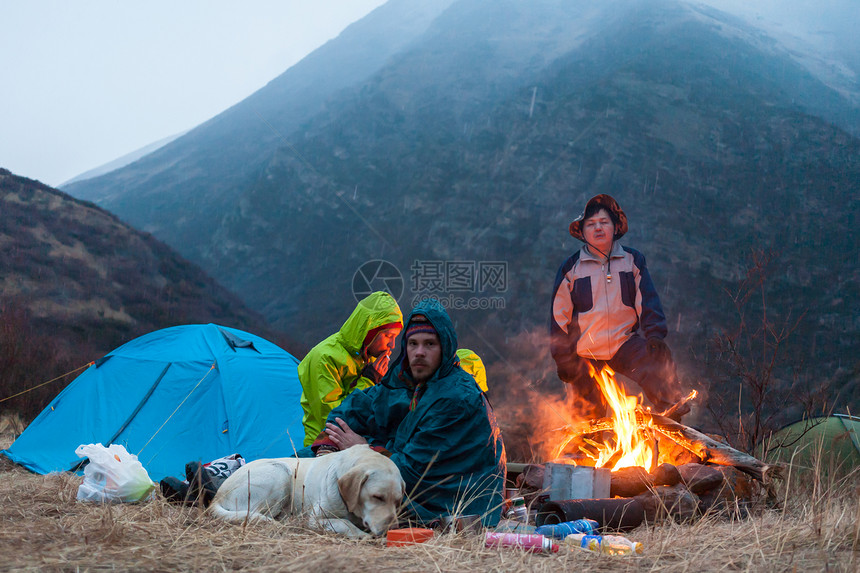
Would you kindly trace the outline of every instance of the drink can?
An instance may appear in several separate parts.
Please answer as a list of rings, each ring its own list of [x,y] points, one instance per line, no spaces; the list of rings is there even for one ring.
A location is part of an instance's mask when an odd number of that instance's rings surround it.
[[[518,547],[530,552],[537,553],[553,553],[558,552],[559,546],[543,535],[494,532],[487,532],[485,539],[485,547]]]

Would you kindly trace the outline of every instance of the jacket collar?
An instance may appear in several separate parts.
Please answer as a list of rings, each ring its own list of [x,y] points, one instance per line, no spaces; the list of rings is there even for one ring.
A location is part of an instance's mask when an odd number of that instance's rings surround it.
[[[601,263],[603,262],[603,260],[593,255],[587,250],[587,246],[583,245],[580,250],[580,260],[586,260]],[[624,252],[623,248],[618,241],[614,241],[610,254],[610,259],[624,258]]]

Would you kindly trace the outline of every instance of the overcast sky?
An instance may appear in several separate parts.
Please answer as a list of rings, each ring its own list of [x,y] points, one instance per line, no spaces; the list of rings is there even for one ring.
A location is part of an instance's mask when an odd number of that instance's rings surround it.
[[[0,168],[56,186],[75,176],[166,137],[190,129],[250,95],[353,22],[383,4],[385,0],[147,0],[141,3],[109,0],[0,0]]]
[[[141,2],[109,0],[0,0],[0,167],[54,186],[152,143],[196,126],[250,95],[353,22],[382,4],[386,0],[148,0]],[[744,16],[780,36],[800,36],[823,49],[860,53],[860,0],[700,0]]]

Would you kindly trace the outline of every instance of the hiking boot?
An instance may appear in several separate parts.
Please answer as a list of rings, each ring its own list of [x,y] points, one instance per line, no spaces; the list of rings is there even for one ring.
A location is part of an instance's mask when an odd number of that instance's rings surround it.
[[[224,480],[218,480],[218,483],[200,462],[188,462],[185,467],[186,471],[186,475],[189,485],[189,503],[193,504],[202,501],[204,507],[207,507],[211,502],[220,484]]]
[[[164,478],[160,481],[160,491],[167,501],[173,503],[185,503],[188,493],[188,483],[182,481],[177,478],[168,476]]]

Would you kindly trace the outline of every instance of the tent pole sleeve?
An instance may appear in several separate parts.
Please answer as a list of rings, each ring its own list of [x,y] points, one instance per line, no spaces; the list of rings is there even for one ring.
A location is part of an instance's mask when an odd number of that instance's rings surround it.
[[[106,447],[113,443],[116,439],[126,428],[139,412],[151,396],[158,385],[166,374],[172,363],[168,363],[163,370],[147,393],[140,402],[133,412],[105,445]],[[89,458],[84,458],[72,466],[68,471],[75,472],[81,469],[89,462]]]
[[[104,446],[108,446],[113,443],[126,428],[136,416],[154,392],[157,387],[166,374],[168,370],[172,365],[172,363],[168,363],[155,382],[143,398],[132,413],[119,429]]]

